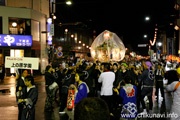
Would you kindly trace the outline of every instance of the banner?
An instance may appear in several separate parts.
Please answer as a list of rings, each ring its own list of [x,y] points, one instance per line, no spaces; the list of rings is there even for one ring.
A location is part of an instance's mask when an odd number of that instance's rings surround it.
[[[26,69],[31,69],[38,70],[39,68],[39,58],[25,57],[12,57],[6,56],[5,59],[5,68],[11,68]]]

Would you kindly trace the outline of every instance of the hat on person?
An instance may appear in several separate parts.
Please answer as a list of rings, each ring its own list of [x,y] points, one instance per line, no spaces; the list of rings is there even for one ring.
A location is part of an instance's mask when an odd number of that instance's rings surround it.
[[[178,67],[176,71],[177,71],[178,74],[180,74],[180,67]]]
[[[148,67],[148,69],[149,71],[151,66],[152,68],[152,65],[150,61],[146,61],[145,63]]]
[[[125,63],[120,64],[123,65],[127,68],[129,66]]]

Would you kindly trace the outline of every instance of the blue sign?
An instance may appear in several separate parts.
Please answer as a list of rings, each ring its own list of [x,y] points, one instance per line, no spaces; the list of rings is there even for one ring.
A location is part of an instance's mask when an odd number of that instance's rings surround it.
[[[5,47],[3,46],[8,47],[8,46],[11,47],[32,47],[32,36],[30,35],[10,35],[0,34],[0,48],[1,46]]]
[[[158,50],[157,53],[160,54],[161,54],[161,50]]]
[[[48,18],[47,21],[47,26],[48,38],[47,36],[48,41],[48,45],[52,45],[52,36],[50,34],[50,26],[52,23],[52,18]]]
[[[63,54],[64,53],[60,52],[58,54],[59,57],[63,56]]]

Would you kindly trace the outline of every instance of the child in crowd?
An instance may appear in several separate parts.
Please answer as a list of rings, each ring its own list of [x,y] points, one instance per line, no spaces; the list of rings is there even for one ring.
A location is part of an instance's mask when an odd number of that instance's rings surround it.
[[[121,117],[120,120],[135,120],[137,115],[137,109],[136,102],[137,90],[136,86],[131,84],[131,80],[129,76],[126,76],[124,79],[125,86],[123,86],[120,90],[119,92],[117,89],[114,89],[115,93],[116,91],[118,95],[123,98],[123,105],[121,113]]]

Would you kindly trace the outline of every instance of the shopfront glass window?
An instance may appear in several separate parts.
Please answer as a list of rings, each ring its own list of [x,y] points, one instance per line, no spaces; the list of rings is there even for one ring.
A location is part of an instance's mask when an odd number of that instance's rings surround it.
[[[9,34],[18,35],[31,35],[31,20],[29,19],[15,18],[9,18]]]

